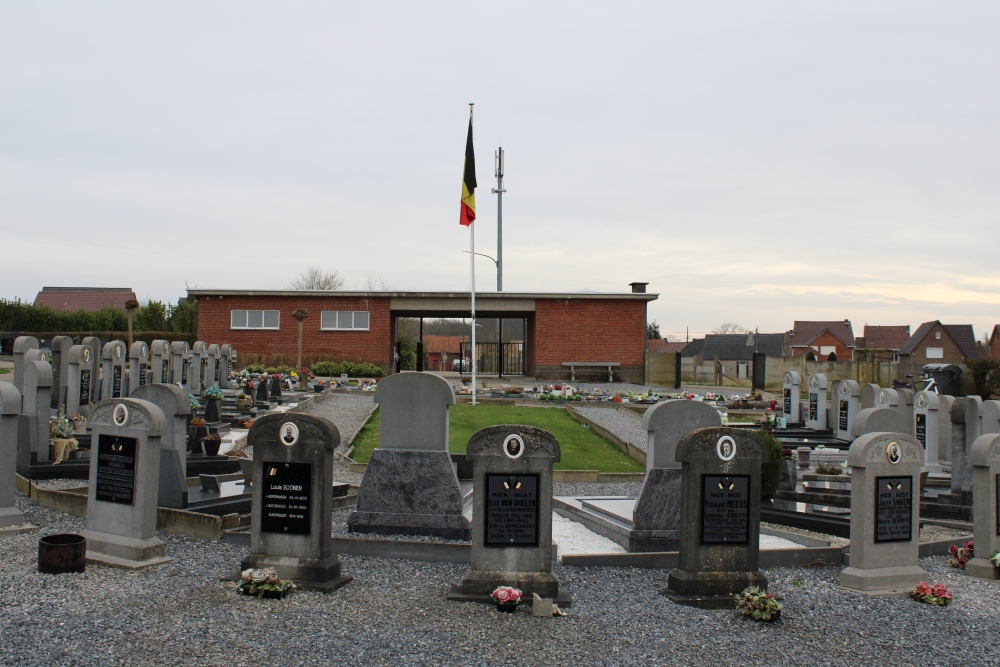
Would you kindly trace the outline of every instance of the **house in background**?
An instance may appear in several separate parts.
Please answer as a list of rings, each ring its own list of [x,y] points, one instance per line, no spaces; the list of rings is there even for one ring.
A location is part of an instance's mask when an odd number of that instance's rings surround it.
[[[850,320],[846,319],[842,321],[795,321],[792,329],[786,333],[789,356],[803,356],[822,361],[852,361],[856,343]]]
[[[697,357],[700,364],[714,363],[717,359],[721,365],[721,373],[731,378],[742,379],[750,378],[752,370],[752,361],[754,352],[764,353],[769,357],[784,357],[785,347],[785,334],[751,334],[709,334],[704,337],[702,349]]]
[[[945,325],[938,321],[922,323],[899,351],[899,360],[903,363],[919,364],[934,363],[962,364],[966,359],[976,359],[980,357],[980,350],[975,338],[972,324]]]
[[[435,371],[451,370],[453,361],[460,358],[461,350],[461,344],[469,340],[469,336],[423,335],[424,352],[426,356],[426,370]]]
[[[59,311],[75,312],[79,310],[92,311],[97,311],[107,308],[125,310],[125,304],[131,300],[138,300],[132,288],[61,287],[44,287],[37,295],[33,305],[46,307]]]
[[[672,342],[666,339],[649,339],[647,342],[647,352],[652,353],[674,353],[683,351],[690,343],[684,342]]]
[[[891,362],[898,362],[900,351],[910,338],[910,325],[888,326],[869,325],[865,324],[863,337],[856,337],[855,360],[866,360],[869,352],[874,351],[881,353],[888,351]]]
[[[989,355],[992,359],[1000,360],[1000,325],[995,325],[988,343]]]

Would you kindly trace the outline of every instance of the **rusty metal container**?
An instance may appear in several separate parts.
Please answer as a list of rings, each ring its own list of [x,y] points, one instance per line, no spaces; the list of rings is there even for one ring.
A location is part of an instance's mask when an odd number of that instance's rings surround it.
[[[38,564],[38,572],[51,574],[72,573],[81,573],[85,571],[86,546],[86,540],[83,535],[75,534],[58,534],[42,537],[39,541]]]

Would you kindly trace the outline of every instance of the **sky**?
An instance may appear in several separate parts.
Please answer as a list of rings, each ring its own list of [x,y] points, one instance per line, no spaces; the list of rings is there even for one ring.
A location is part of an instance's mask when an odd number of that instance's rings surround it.
[[[398,290],[468,291],[470,234],[458,221],[469,102],[474,102],[478,182],[475,250],[496,257],[497,223],[493,152],[502,144],[506,155],[503,209],[503,288],[511,292],[625,291],[637,280],[659,295],[647,311],[664,333],[682,340],[728,322],[772,332],[786,331],[794,320],[852,320],[857,335],[865,324],[973,323],[978,338],[1000,322],[1000,188],[1000,4],[993,2],[544,2],[11,2],[0,4],[0,298],[32,299],[43,286],[121,286],[134,288],[139,298],[175,301],[187,288],[282,289],[308,265],[337,270],[354,289],[374,277]],[[496,268],[490,259],[478,258],[477,290],[496,289]]]

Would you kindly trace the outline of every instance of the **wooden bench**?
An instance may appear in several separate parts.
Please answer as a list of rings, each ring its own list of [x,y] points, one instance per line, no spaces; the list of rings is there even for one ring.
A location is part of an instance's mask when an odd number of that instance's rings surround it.
[[[569,366],[571,373],[571,381],[575,381],[575,367],[592,367],[607,368],[608,372],[608,381],[613,383],[613,369],[620,366],[620,362],[564,362],[561,364],[565,367]]]

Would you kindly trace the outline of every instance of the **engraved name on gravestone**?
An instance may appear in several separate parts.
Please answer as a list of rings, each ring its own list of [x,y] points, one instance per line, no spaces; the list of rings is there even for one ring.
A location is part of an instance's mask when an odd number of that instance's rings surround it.
[[[702,514],[702,530],[701,540],[703,544],[746,544],[749,540],[749,505],[750,477],[746,475],[735,475],[727,476],[705,475],[703,479]]]
[[[262,499],[261,530],[265,532],[308,535],[310,533],[311,491],[311,465],[307,463],[298,463],[265,461]]]
[[[98,439],[98,448],[95,498],[100,501],[134,505],[137,439],[110,435],[100,435]]]
[[[538,542],[538,474],[525,475],[489,474],[486,476],[488,490],[485,533],[485,544],[500,546],[536,546]]]
[[[912,513],[912,477],[876,477],[875,499],[876,505],[875,542],[900,541],[908,541],[912,539],[911,517]]]

